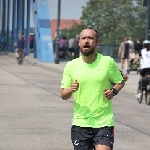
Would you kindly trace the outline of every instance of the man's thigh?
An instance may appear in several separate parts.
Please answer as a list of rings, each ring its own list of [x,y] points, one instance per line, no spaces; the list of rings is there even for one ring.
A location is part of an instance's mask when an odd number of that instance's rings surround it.
[[[94,143],[93,144],[95,145],[95,149],[97,150],[101,149],[99,150],[111,150],[113,149],[114,137],[114,127],[104,127],[102,128],[101,128],[97,131],[96,132],[95,136],[93,138]]]
[[[92,136],[93,138],[92,129],[90,128],[83,128],[78,126],[74,126],[74,124],[71,129],[71,138],[74,148],[74,150],[92,150],[93,146],[93,140]]]

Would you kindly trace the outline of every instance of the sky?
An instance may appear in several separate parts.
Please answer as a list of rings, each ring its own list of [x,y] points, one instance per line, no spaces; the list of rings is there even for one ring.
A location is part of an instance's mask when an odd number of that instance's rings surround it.
[[[63,19],[80,19],[80,18],[82,15],[82,6],[86,6],[86,2],[88,2],[88,0],[61,0],[61,11],[60,18]],[[57,19],[58,13],[58,0],[47,0],[49,1],[50,15],[50,19]]]
[[[82,6],[86,6],[86,2],[88,2],[88,0],[61,0],[61,10],[60,19],[80,19],[80,18],[82,15]],[[58,15],[58,0],[47,0],[47,1],[49,5],[50,20],[55,19],[57,19]],[[30,26],[33,27],[34,27],[34,23],[32,7],[31,5],[30,18]],[[3,18],[0,18],[0,31],[2,27],[1,23],[2,19]],[[2,4],[0,7],[0,14],[2,14]],[[10,15],[10,22],[13,20],[12,19],[12,15]],[[12,27],[11,23],[10,23],[10,28],[9,26],[10,30]],[[12,0],[11,2],[11,9],[12,7]],[[12,14],[11,10],[10,9],[10,14]],[[26,17],[26,12],[25,14],[25,19]],[[25,23],[26,25],[26,22]]]

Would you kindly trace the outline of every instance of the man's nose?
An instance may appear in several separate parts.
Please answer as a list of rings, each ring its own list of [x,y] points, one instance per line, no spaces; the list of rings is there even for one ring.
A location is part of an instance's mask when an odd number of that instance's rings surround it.
[[[88,38],[85,38],[85,42],[87,43],[88,42]]]

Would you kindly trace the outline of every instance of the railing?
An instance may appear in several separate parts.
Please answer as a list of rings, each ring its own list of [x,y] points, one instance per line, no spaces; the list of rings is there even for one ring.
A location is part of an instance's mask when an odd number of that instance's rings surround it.
[[[106,56],[110,56],[111,57],[117,62],[121,61],[120,60],[119,58],[118,60],[118,53],[119,45],[101,45],[97,47],[98,54],[99,53],[100,53]],[[53,45],[54,51],[55,53],[55,41],[53,41]],[[68,48],[67,46],[67,50],[68,52]]]
[[[101,46],[97,47],[97,51],[102,54],[106,56],[110,56],[110,57],[114,58],[114,60],[118,62],[119,61],[121,60],[119,59],[118,58],[118,53],[119,45],[99,45]]]

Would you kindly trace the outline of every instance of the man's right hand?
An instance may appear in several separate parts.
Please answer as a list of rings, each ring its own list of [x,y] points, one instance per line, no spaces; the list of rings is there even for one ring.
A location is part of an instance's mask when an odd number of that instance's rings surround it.
[[[70,88],[62,88],[61,91],[61,97],[63,100],[67,100],[71,98],[72,94],[73,93],[77,91],[79,87],[79,84],[77,80],[76,80],[73,82],[72,83]]]
[[[70,90],[71,94],[72,93],[77,91],[79,87],[79,84],[77,80],[73,81],[75,82],[72,82]]]

